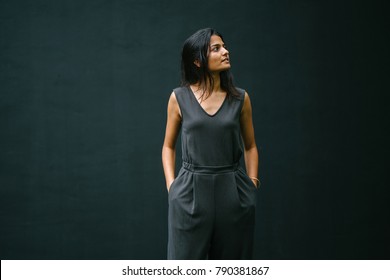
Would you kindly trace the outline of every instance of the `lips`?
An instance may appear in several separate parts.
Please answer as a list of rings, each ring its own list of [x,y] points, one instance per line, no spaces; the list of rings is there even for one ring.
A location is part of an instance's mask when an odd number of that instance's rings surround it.
[[[229,59],[230,58],[226,58],[221,61],[223,62],[230,62]]]

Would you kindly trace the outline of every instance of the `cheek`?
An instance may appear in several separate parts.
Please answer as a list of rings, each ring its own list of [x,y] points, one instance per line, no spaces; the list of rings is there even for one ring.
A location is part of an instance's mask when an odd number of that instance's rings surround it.
[[[212,65],[216,64],[217,58],[214,54],[214,56],[212,55],[210,55],[208,60],[208,64],[211,65]]]

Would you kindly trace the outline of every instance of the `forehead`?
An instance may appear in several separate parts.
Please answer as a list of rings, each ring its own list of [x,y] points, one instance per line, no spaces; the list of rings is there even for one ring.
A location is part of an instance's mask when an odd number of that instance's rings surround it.
[[[210,46],[216,45],[220,44],[218,45],[223,45],[224,43],[221,38],[222,37],[220,37],[217,35],[212,35],[210,38]]]

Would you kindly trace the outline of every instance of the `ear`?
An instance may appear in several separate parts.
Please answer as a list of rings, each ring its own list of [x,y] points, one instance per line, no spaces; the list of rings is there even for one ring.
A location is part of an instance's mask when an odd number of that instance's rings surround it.
[[[200,68],[200,64],[201,65],[199,60],[197,58],[194,62],[195,65],[199,68]]]

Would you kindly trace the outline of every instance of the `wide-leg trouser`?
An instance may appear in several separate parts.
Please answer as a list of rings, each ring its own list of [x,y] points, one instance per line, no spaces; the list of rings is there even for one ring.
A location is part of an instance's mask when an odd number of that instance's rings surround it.
[[[252,259],[256,200],[256,187],[241,167],[237,164],[226,166],[215,166],[211,167],[199,166],[184,163],[178,175],[172,184],[168,196],[169,203],[168,218],[168,259]]]

